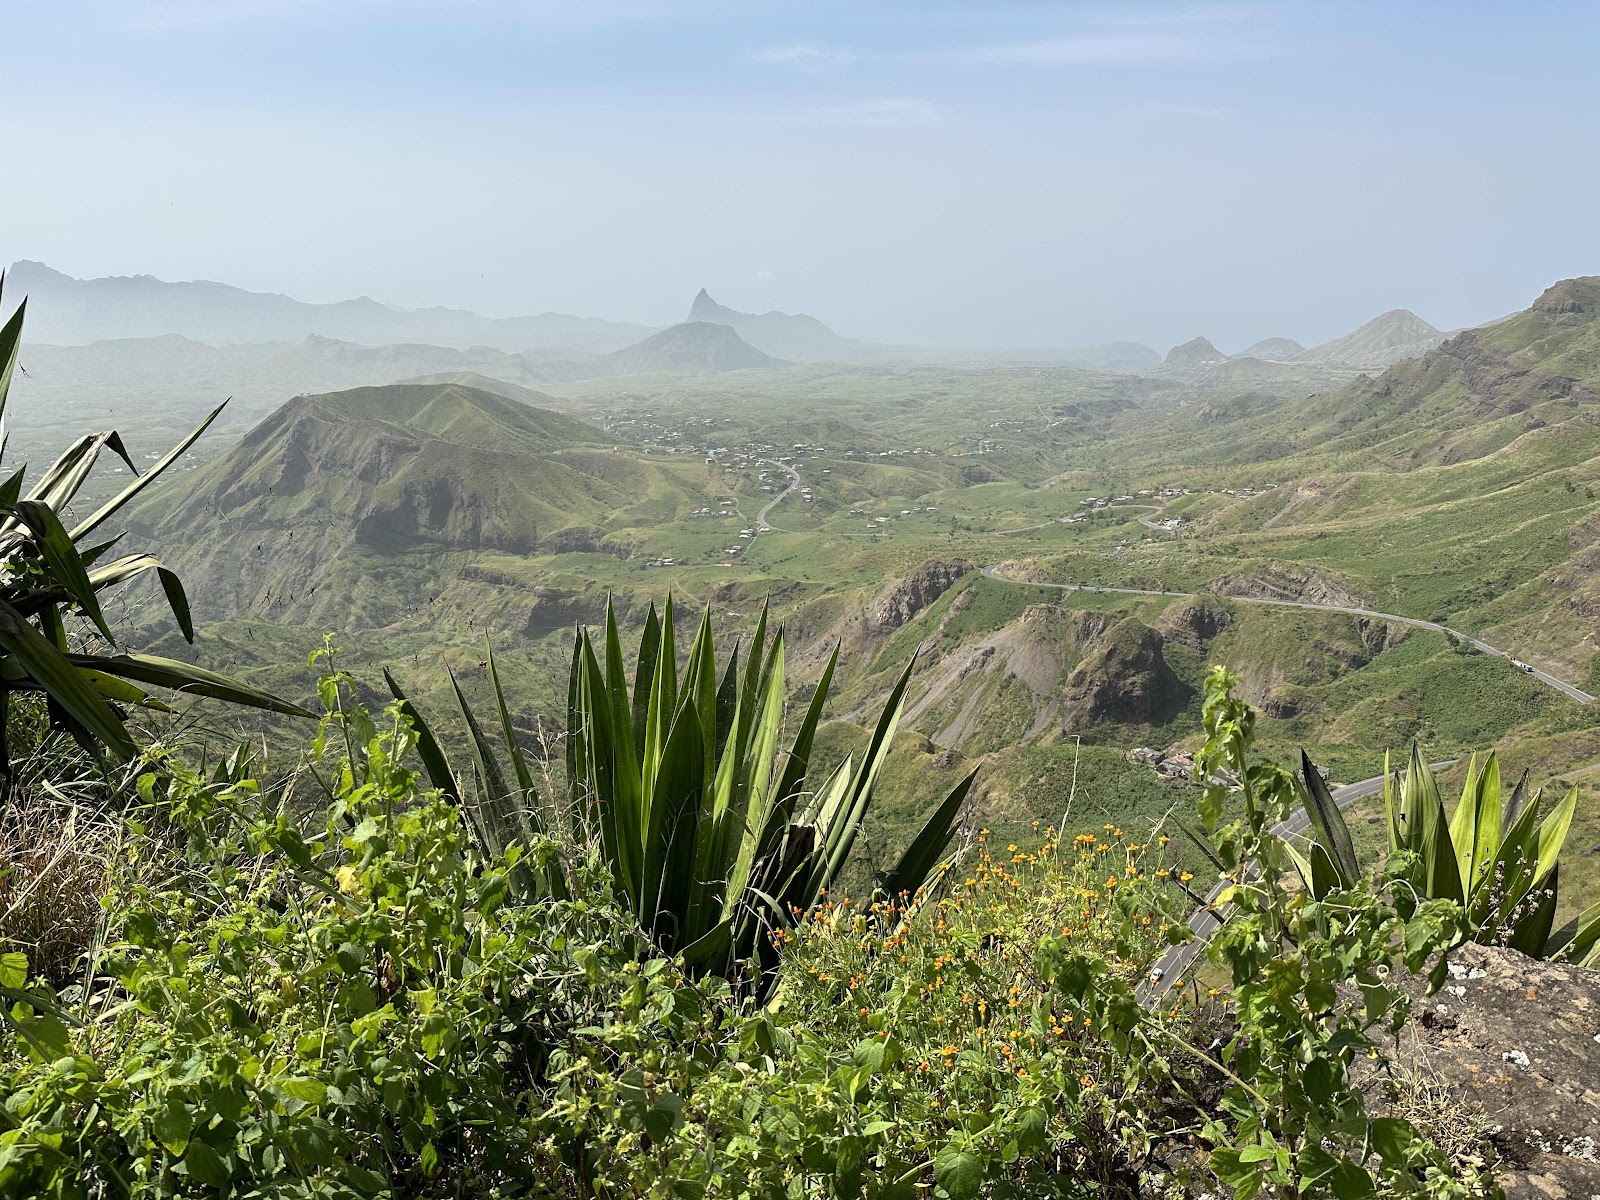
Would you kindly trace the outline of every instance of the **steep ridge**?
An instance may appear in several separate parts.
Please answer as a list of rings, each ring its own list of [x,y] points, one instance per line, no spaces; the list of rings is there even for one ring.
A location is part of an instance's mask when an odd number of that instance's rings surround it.
[[[1406,309],[1394,309],[1370,320],[1350,333],[1315,346],[1296,355],[1293,361],[1311,364],[1357,368],[1382,368],[1405,359],[1418,357],[1443,342],[1448,335]]]
[[[431,593],[439,593],[477,551],[531,556],[575,526],[584,532],[572,548],[597,550],[618,513],[656,502],[665,518],[692,506],[661,467],[610,451],[605,434],[584,422],[480,389],[453,384],[387,386],[296,398],[278,409],[224,455],[192,474],[180,495],[157,494],[136,509],[131,523],[178,550],[172,558],[197,601],[214,620],[249,612],[279,620],[307,619],[334,628],[377,627],[400,619]],[[362,596],[370,608],[357,612],[353,597]]]

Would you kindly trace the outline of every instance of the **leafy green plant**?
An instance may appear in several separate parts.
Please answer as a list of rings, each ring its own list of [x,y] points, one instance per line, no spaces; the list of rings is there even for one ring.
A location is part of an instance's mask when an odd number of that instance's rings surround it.
[[[1213,1145],[1209,1167],[1236,1197],[1332,1194],[1342,1197],[1401,1194],[1465,1195],[1442,1153],[1402,1119],[1372,1116],[1350,1070],[1359,1056],[1381,1053],[1374,1032],[1395,1033],[1408,1018],[1408,1001],[1391,968],[1399,960],[1415,972],[1434,958],[1428,980],[1436,988],[1445,974],[1443,951],[1460,938],[1465,915],[1454,898],[1418,899],[1403,878],[1320,874],[1275,831],[1322,778],[1311,768],[1303,779],[1253,753],[1256,714],[1233,694],[1236,678],[1219,667],[1208,679],[1203,710],[1207,741],[1195,758],[1195,775],[1205,783],[1199,813],[1214,844],[1224,886],[1215,903],[1235,910],[1210,943],[1209,952],[1231,975],[1234,1023],[1217,1062],[1227,1081],[1219,1107],[1226,1117],[1207,1122],[1202,1135]],[[1318,831],[1323,870],[1341,871],[1354,857],[1329,832]],[[1231,778],[1237,780],[1242,817],[1222,824]],[[1288,887],[1294,869],[1320,882],[1317,887]],[[1329,804],[1312,803],[1313,825],[1328,819]]]
[[[1414,745],[1404,776],[1386,771],[1384,797],[1392,871],[1423,899],[1450,899],[1463,905],[1473,941],[1507,946],[1534,957],[1546,957],[1572,936],[1553,937],[1559,882],[1559,856],[1576,809],[1577,789],[1546,810],[1542,789],[1528,796],[1525,775],[1506,796],[1496,754],[1471,758],[1463,791],[1453,814],[1447,814],[1435,773]],[[1320,896],[1332,887],[1351,887],[1360,875],[1348,829],[1319,772],[1303,757],[1304,799],[1314,835],[1309,857],[1296,862],[1313,893]],[[1600,922],[1595,922],[1589,945],[1600,938]]]
[[[10,758],[6,734],[12,695],[19,692],[41,692],[48,700],[51,723],[83,743],[124,762],[133,758],[137,750],[123,720],[122,707],[166,708],[145,686],[155,686],[299,716],[313,714],[249,685],[192,664],[142,653],[75,653],[68,635],[67,616],[81,615],[112,650],[117,643],[101,607],[100,594],[153,571],[179,628],[189,641],[194,635],[187,599],[178,577],[150,553],[128,554],[100,564],[121,538],[86,545],[87,539],[179,458],[223,410],[221,406],[141,477],[115,430],[79,437],[25,493],[23,466],[0,480],[0,681],[0,803],[10,789]],[[68,530],[61,519],[88,477],[103,448],[119,455],[136,477],[120,493]],[[25,299],[0,330],[0,428],[17,361],[26,306]]]
[[[737,644],[719,668],[708,609],[680,670],[671,599],[660,616],[652,605],[644,625],[631,686],[614,610],[608,605],[602,653],[588,629],[577,631],[570,665],[566,753],[570,817],[577,842],[598,844],[622,898],[661,950],[682,955],[698,969],[729,975],[774,966],[769,933],[810,909],[840,873],[871,803],[873,791],[898,725],[914,659],[896,680],[861,759],[848,758],[821,782],[810,779],[813,742],[839,654],[835,648],[787,750],[780,747],[786,698],[783,629],[769,634],[765,609],[743,658]],[[512,777],[508,778],[458,686],[455,693],[472,750],[472,790],[465,787],[423,722],[423,758],[437,788],[456,796],[475,789],[475,822],[485,843],[496,851],[537,831],[540,822],[533,781],[516,740],[491,653],[490,678]],[[974,776],[969,774],[938,805],[878,887],[888,896],[914,895],[943,859]]]

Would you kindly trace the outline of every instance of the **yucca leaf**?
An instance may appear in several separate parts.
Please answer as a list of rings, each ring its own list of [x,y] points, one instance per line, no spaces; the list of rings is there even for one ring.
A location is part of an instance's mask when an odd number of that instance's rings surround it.
[[[1167,819],[1172,820],[1175,825],[1221,874],[1229,869],[1206,837],[1174,812],[1168,814]]]
[[[603,851],[618,883],[636,911],[642,914],[642,851],[644,838],[642,804],[637,798],[641,788],[637,770],[632,781],[617,781],[616,733],[611,720],[612,709],[603,672],[590,637],[585,632],[581,644],[582,661],[579,697],[579,717],[587,754],[586,776],[590,817],[600,837]],[[618,790],[624,788],[631,799],[626,803],[617,802]],[[631,746],[631,715],[627,735]]]
[[[536,795],[535,785],[522,748],[516,737],[500,680],[492,647],[486,634],[485,641],[487,668],[492,691],[495,699],[502,734],[518,785],[522,792],[525,810],[535,831],[541,832],[535,807]]]
[[[740,648],[737,639],[725,665],[717,690],[714,750],[719,757],[723,757],[730,735],[734,730],[735,716],[739,709],[740,691],[739,658]],[[737,758],[740,752],[736,743],[732,757]]]
[[[16,366],[27,302],[26,297],[0,330],[0,414],[3,414],[10,386]]]
[[[595,739],[593,746],[610,760],[610,788],[602,794],[604,800],[615,807],[614,823],[618,838],[628,843],[630,868],[637,874],[642,858],[651,794],[653,772],[651,763],[641,764],[634,752],[632,710],[626,671],[614,607],[608,595],[605,617],[605,661],[601,696],[606,712],[592,725],[595,730],[604,732],[604,740]]]
[[[111,702],[125,705],[143,707],[159,711],[171,712],[170,707],[132,684],[103,672],[85,669],[82,674],[100,696]]]
[[[1575,784],[1563,800],[1548,814],[1539,827],[1536,843],[1536,861],[1535,884],[1547,876],[1553,876],[1559,855],[1567,836],[1575,813],[1578,791]]]
[[[145,571],[155,571],[171,610],[186,641],[193,643],[195,635],[188,600],[180,578],[156,558],[148,554],[137,554],[125,557],[88,573],[88,581],[95,590],[117,586]]]
[[[1479,932],[1478,940],[1497,933],[1510,911],[1533,889],[1537,860],[1539,799],[1536,794],[1531,803],[1519,804],[1520,812],[1505,833],[1492,864],[1481,881],[1477,893],[1469,899],[1468,913],[1470,922]]]
[[[93,467],[102,448],[109,448],[119,455],[137,475],[137,471],[117,431],[103,431],[95,434],[82,436],[70,446],[44,474],[26,498],[48,504],[53,510],[60,511],[70,503]]]
[[[1559,869],[1558,863],[1533,894],[1533,903],[1514,924],[1503,942],[1510,948],[1534,958],[1543,958],[1553,928],[1557,901]]]
[[[122,762],[132,759],[136,752],[133,742],[119,718],[95,691],[77,667],[52,640],[36,629],[10,605],[0,600],[0,648],[13,657],[40,689]],[[105,660],[90,658],[82,664],[114,674],[119,672],[106,669]]]
[[[1390,855],[1404,848],[1401,838],[1402,815],[1399,799],[1401,788],[1399,777],[1392,769],[1390,755],[1386,750],[1384,762],[1384,781],[1383,796]]]
[[[747,747],[742,747],[738,787],[725,813],[728,826],[723,835],[728,898],[736,900],[745,885],[762,842],[767,811],[772,807],[770,789],[782,724],[785,688],[783,634],[779,629],[759,691],[740,705],[755,713]]]
[[[638,654],[632,703],[632,717],[636,754],[641,760],[645,755],[646,731],[650,700],[656,669],[656,661],[661,649],[661,623],[653,602],[649,608]]]
[[[119,510],[153,482],[199,438],[228,405],[226,400],[214,409],[201,423],[176,446],[121,492],[73,529],[71,535],[75,542],[96,528]]]
[[[1456,864],[1455,846],[1451,842],[1447,815],[1431,768],[1422,760],[1419,747],[1414,742],[1406,780],[1408,822],[1415,823],[1416,833],[1415,849],[1420,853],[1423,873],[1422,890],[1429,898],[1464,900],[1461,875]]]
[[[569,808],[575,824],[582,822],[587,809],[589,790],[586,772],[587,760],[586,737],[579,701],[583,639],[581,629],[575,628],[573,647],[569,662],[565,751],[570,804]],[[581,836],[581,829],[574,828],[575,835]]]
[[[315,713],[241,681],[196,665],[155,655],[125,652],[114,656],[66,655],[67,662],[139,682],[166,688],[186,694],[207,697],[296,717],[315,718]]]
[[[459,713],[468,732],[479,793],[475,803],[466,804],[466,809],[485,852],[498,858],[514,842],[527,842],[522,807],[518,801],[518,794],[505,778],[488,740],[474,714],[453,672],[446,671],[457,702]]]
[[[410,722],[417,739],[417,750],[432,788],[460,804],[460,787],[444,753],[430,727],[420,712],[401,688],[389,670],[385,667],[383,675],[391,694],[399,704],[400,711]]]
[[[1340,886],[1350,888],[1361,875],[1361,869],[1347,824],[1333,797],[1321,772],[1301,750],[1301,770],[1305,793],[1305,807],[1315,839],[1328,853],[1330,866],[1334,869]]]
[[[914,654],[891,691],[852,785],[845,805],[819,822],[823,834],[824,856],[819,887],[829,886],[842,867],[853,845],[869,806],[882,767],[892,749],[893,740],[903,709],[904,697],[916,660]]]
[[[891,899],[917,891],[938,866],[954,834],[957,818],[975,780],[977,772],[974,768],[929,815],[916,835],[881,882],[882,891]]]
[[[18,468],[0,484],[0,511],[8,515],[20,498],[26,467]]]
[[[774,793],[775,799],[767,818],[767,830],[772,830],[776,824],[788,823],[792,816],[809,769],[815,734],[839,657],[840,645],[836,643],[813,694],[800,728],[785,758],[784,766]],[[766,851],[768,838],[763,836],[762,853]]]
[[[696,881],[695,848],[704,811],[702,800],[705,786],[703,755],[706,738],[696,706],[686,704],[681,707],[663,749],[660,767],[655,777],[645,838],[641,913],[652,916],[652,932],[674,946],[689,945],[704,929],[689,922],[691,889]]]
[[[1591,953],[1600,942],[1600,902],[1585,910],[1552,937],[1550,947],[1563,960],[1588,966]]]
[[[93,622],[108,642],[116,643],[105,620],[94,588],[73,543],[50,504],[42,500],[26,499],[17,502],[13,510],[15,518],[25,524],[34,535],[34,541],[53,581],[66,590],[86,616]]]
[[[1320,900],[1322,896],[1317,887],[1316,874],[1310,861],[1304,853],[1288,839],[1282,839],[1282,849],[1300,876],[1305,890],[1315,898]],[[1311,847],[1317,847],[1318,843],[1312,842]]]
[[[1456,855],[1458,871],[1466,893],[1470,894],[1470,882],[1474,874],[1478,814],[1481,806],[1481,793],[1482,776],[1478,764],[1478,757],[1475,752],[1470,758],[1463,792],[1449,823],[1449,833]]]
[[[1467,783],[1451,823],[1451,836],[1455,846],[1465,894],[1470,897],[1486,875],[1500,842],[1502,814],[1502,782],[1497,755],[1491,751],[1480,773],[1477,769],[1475,754],[1469,767]]]

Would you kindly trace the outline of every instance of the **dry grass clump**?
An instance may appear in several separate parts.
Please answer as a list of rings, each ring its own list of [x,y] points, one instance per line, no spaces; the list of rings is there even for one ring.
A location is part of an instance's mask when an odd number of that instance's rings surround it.
[[[70,802],[37,793],[16,797],[0,811],[0,944],[27,954],[31,971],[60,989],[74,978],[80,956],[97,940],[103,915],[100,900],[105,893],[118,830],[113,822]]]
[[[1386,1090],[1386,1115],[1409,1121],[1420,1134],[1432,1141],[1446,1154],[1462,1179],[1475,1178],[1492,1164],[1494,1156],[1490,1138],[1495,1126],[1480,1105],[1464,1101],[1454,1093],[1449,1083],[1432,1065],[1419,1046],[1407,1061],[1392,1060]]]

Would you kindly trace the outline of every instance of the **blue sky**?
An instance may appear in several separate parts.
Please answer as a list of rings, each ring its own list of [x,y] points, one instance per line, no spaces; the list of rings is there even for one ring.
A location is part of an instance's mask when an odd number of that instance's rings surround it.
[[[1600,4],[1147,4],[534,0],[87,0],[55,5],[1,0],[0,259],[37,258],[77,276],[138,273],[217,280],[324,301],[362,294],[405,305],[452,304],[496,315],[553,310],[663,323],[680,318],[698,286],[735,308],[810,311],[845,333],[880,340],[999,345],[1073,345],[1127,338],[1165,347],[1202,333],[1230,352],[1269,334],[1319,341],[1394,306],[1449,328],[1520,308],[1555,278],[1600,271],[1594,211],[1600,178]]]

